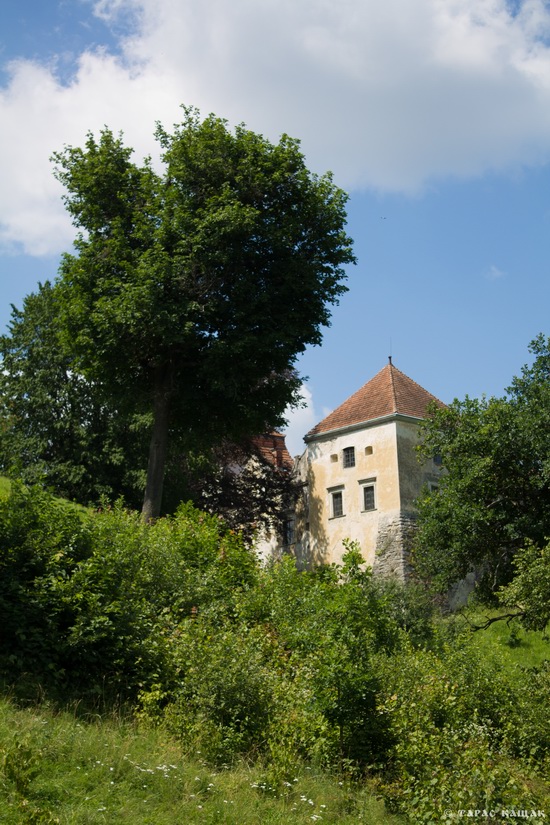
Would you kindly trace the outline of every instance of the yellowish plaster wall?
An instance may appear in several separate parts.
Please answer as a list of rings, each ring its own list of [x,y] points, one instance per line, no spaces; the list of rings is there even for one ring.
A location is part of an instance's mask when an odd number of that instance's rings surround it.
[[[398,513],[400,508],[399,477],[397,457],[397,441],[395,420],[382,424],[344,433],[312,442],[308,446],[308,472],[309,492],[310,562],[340,563],[345,549],[341,541],[347,538],[358,542],[367,564],[373,565],[380,514]],[[376,510],[363,511],[362,482],[376,481]],[[331,492],[335,489],[343,489],[344,516],[331,518]],[[354,467],[348,468],[343,467],[343,449],[354,446],[356,463]]]
[[[437,481],[440,470],[432,460],[420,465],[416,451],[419,435],[419,423],[398,417],[331,436],[325,436],[310,442],[295,468],[296,478],[303,482],[303,494],[296,506],[295,517],[297,543],[288,549],[295,554],[299,565],[308,567],[323,563],[340,563],[345,552],[343,539],[357,541],[366,563],[374,567],[377,548],[393,531],[401,516],[414,515],[415,501],[425,484]],[[268,535],[258,542],[258,552],[265,559],[281,554],[280,539],[275,535]],[[362,484],[375,481],[375,510],[364,511]],[[331,517],[331,491],[342,490],[344,515]],[[347,447],[355,447],[355,467],[345,468],[343,461],[343,450]]]
[[[431,482],[437,483],[440,473],[440,468],[431,460],[421,463],[416,449],[419,442],[420,426],[414,422],[399,419],[396,426],[399,473],[399,480],[401,495],[401,509],[405,512],[415,511],[415,502],[425,485]]]

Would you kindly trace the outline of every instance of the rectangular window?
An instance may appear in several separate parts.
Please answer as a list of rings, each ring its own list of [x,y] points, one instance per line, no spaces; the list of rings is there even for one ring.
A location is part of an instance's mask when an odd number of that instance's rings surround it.
[[[375,494],[375,483],[370,483],[363,486],[363,510],[368,511],[376,509]]]
[[[285,520],[283,524],[283,542],[284,546],[289,546],[295,543],[295,520],[292,518]]]
[[[350,468],[355,466],[355,447],[348,447],[343,449],[343,468]]]
[[[339,490],[331,493],[331,503],[332,517],[335,518],[340,517],[344,515],[343,504],[343,490]]]

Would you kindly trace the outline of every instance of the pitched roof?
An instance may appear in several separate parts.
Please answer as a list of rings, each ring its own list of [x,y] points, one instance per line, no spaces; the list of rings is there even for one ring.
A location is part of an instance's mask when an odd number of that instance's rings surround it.
[[[278,432],[271,432],[253,438],[252,443],[264,460],[276,467],[288,470],[292,469],[293,465],[293,461],[286,446],[284,435]]]
[[[424,418],[429,404],[434,401],[440,406],[444,406],[442,402],[411,379],[389,362],[380,372],[306,434],[306,440],[320,434],[334,430],[364,423],[383,417],[399,414],[416,418]]]

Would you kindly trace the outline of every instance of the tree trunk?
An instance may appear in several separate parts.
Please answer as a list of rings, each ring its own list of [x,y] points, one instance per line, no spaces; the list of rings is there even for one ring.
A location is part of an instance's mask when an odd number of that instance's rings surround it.
[[[158,368],[155,374],[153,429],[150,443],[146,485],[142,509],[142,517],[144,521],[150,522],[160,516],[161,511],[165,466],[168,438],[168,430],[171,393],[171,374],[168,368]]]

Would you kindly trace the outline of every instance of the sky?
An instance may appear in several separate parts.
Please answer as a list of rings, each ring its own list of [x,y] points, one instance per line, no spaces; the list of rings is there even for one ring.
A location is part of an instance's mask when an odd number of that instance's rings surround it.
[[[52,175],[51,154],[67,145],[82,146],[89,131],[97,135],[103,126],[122,133],[138,159],[159,154],[152,134],[158,121],[168,128],[182,120],[182,104],[241,123],[277,142],[282,132],[299,139],[309,168],[319,174],[331,169],[336,184],[348,192],[348,231],[354,240],[357,264],[347,270],[348,291],[335,309],[321,346],[309,349],[298,360],[305,406],[290,413],[287,441],[293,455],[302,451],[304,434],[393,359],[392,363],[444,402],[463,397],[500,396],[530,357],[527,345],[540,331],[549,336],[550,280],[550,2],[544,0],[338,0],[25,0],[2,0],[0,7],[0,331],[6,331],[12,310],[41,282],[55,278],[62,252],[70,251],[75,232],[63,208],[61,188]]]

